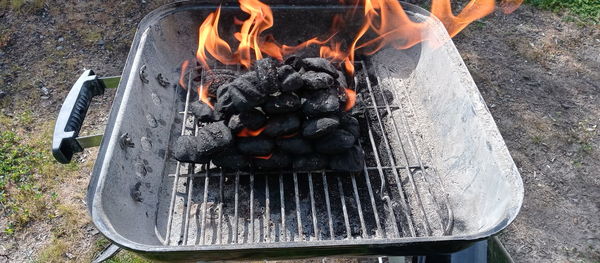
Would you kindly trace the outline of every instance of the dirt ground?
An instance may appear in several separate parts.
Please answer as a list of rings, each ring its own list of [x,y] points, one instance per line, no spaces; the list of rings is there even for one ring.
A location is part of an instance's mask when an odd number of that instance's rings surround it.
[[[517,262],[600,262],[600,116],[600,25],[580,25],[562,20],[560,15],[522,5],[513,15],[495,14],[472,25],[455,38],[455,42],[493,115],[524,180],[526,197],[518,219],[499,236]],[[0,9],[0,98],[1,114],[13,116],[24,110],[33,110],[35,125],[51,122],[56,117],[62,101],[73,82],[83,69],[91,69],[104,76],[120,74],[138,23],[143,16],[166,1],[123,1],[107,3],[103,1],[52,1],[37,9],[24,7],[19,10]],[[6,259],[11,262],[32,261],[38,258],[38,253],[55,238],[50,231],[55,222],[49,219],[32,222],[25,228],[12,235],[0,233],[0,262]],[[78,177],[66,181],[61,196],[84,211],[84,199],[89,168],[96,155],[94,149],[77,157],[77,161],[84,164]],[[80,246],[69,249],[63,260],[78,261],[93,248],[93,243],[101,238],[88,221],[79,231]],[[86,131],[102,131],[112,98],[110,91],[91,106]]]

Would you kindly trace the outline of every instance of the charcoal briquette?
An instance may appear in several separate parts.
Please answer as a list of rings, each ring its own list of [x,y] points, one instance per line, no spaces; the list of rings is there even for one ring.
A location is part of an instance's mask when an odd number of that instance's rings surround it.
[[[359,121],[354,117],[350,114],[346,112],[343,112],[339,114],[339,118],[341,126],[341,128],[351,133],[354,137],[358,138],[360,135],[360,128]]]
[[[298,155],[305,154],[313,152],[311,142],[299,136],[296,136],[291,138],[280,138],[276,140],[276,144],[278,148],[285,152],[292,154]]]
[[[294,170],[299,171],[312,171],[321,170],[327,168],[328,164],[328,160],[327,156],[318,153],[309,154],[294,157],[292,166]]]
[[[233,141],[233,138],[231,132],[227,126],[225,126],[224,121],[211,123],[199,129],[197,136],[187,136],[189,135],[180,136],[177,140],[173,152],[175,157],[178,161],[196,163],[202,163],[210,161],[211,156],[222,151],[231,145]]]
[[[204,123],[220,121],[219,120],[221,119],[221,114],[218,113],[220,112],[216,112],[206,104],[202,102],[198,101],[194,101],[189,105],[191,113],[201,122],[206,122]]]
[[[271,96],[267,98],[266,102],[262,105],[262,109],[268,114],[280,114],[294,112],[298,110],[301,106],[300,102],[300,98],[296,95],[292,93],[283,93],[277,96]]]
[[[208,94],[212,97],[216,97],[217,92],[219,87],[232,81],[237,77],[235,71],[226,69],[215,69],[210,72],[205,74],[204,78],[203,83],[208,86],[209,93]]]
[[[240,115],[239,114],[235,114],[230,117],[227,124],[228,128],[235,134],[236,134],[241,131],[244,127],[240,119]]]
[[[255,70],[256,70],[259,81],[259,84],[264,92],[265,90],[267,94],[271,94],[279,91],[279,87],[278,74],[277,69],[278,63],[275,59],[271,58],[265,58],[256,61],[254,65]]]
[[[256,137],[245,137],[237,138],[237,148],[240,153],[251,156],[264,156],[268,155],[272,152],[274,147],[274,143],[272,139],[262,136],[258,136]]]
[[[297,90],[303,87],[304,83],[304,81],[301,76],[299,72],[294,72],[286,77],[282,82],[281,85],[281,91],[285,92],[289,92]]]
[[[223,150],[233,142],[233,138],[232,134],[230,130],[224,123],[224,121],[220,121],[218,122],[210,123],[198,129],[198,133],[196,137],[199,139],[199,143],[198,150],[204,152],[211,154]]]
[[[338,77],[336,79],[338,83],[339,87],[346,88],[348,88],[348,84],[347,83],[345,74],[344,74],[340,71],[338,71]]]
[[[306,58],[302,59],[303,67],[307,70],[319,72],[324,72],[330,75],[335,78],[336,78],[340,75],[338,75],[338,71],[331,63],[331,62],[326,59],[322,58]]]
[[[251,109],[251,110],[243,112],[239,114],[239,118],[242,125],[247,128],[253,130],[257,130],[263,127],[264,126],[267,119],[264,113],[256,109]]]
[[[295,132],[300,128],[301,122],[299,118],[294,114],[288,114],[286,115],[278,115],[270,118],[267,122],[266,127],[262,134],[272,137],[276,137],[291,134]]]
[[[217,108],[224,113],[242,112],[247,111],[264,102],[266,93],[262,92],[258,87],[254,85],[246,78],[242,77],[239,77],[234,80],[218,88],[217,95]]]
[[[264,126],[265,122],[266,122],[266,118],[263,113],[256,109],[252,109],[252,110],[233,115],[229,119],[227,126],[231,129],[233,133],[237,133],[243,129],[243,128],[247,128],[252,130],[256,130]]]
[[[281,83],[282,82],[291,74],[296,72],[292,66],[288,65],[283,65],[277,68],[278,79]]]
[[[210,156],[202,152],[199,152],[197,148],[198,144],[198,139],[194,136],[185,135],[177,138],[176,142],[173,149],[173,155],[175,159],[181,162],[192,163],[205,163],[210,160]]]
[[[315,141],[315,151],[326,154],[338,154],[343,152],[352,147],[357,139],[349,132],[341,129],[337,129],[320,138]]]
[[[327,115],[333,113],[338,112],[340,108],[340,104],[337,92],[335,89],[327,89],[325,90],[320,90],[316,91],[306,92],[304,94],[306,100],[302,103],[302,111],[308,116],[313,117]]]
[[[269,158],[254,158],[253,162],[255,167],[260,170],[267,170],[284,169],[289,168],[291,164],[291,160],[290,156],[282,152],[277,151],[272,154]]]
[[[334,116],[327,116],[322,118],[312,119],[306,120],[303,124],[302,135],[307,138],[316,138],[324,135],[334,130],[339,126],[340,122],[338,117]]]
[[[304,85],[305,89],[314,90],[325,89],[335,87],[334,83],[335,79],[330,75],[326,73],[322,72],[308,71],[301,75]]]
[[[238,152],[234,148],[230,148],[214,156],[212,160],[213,163],[218,166],[226,169],[239,170],[248,169],[251,165],[251,160],[247,156],[243,155]]]
[[[303,66],[303,59],[297,56],[290,56],[290,57],[286,59],[284,63],[291,66],[297,71],[299,71]]]
[[[329,165],[332,170],[348,172],[361,172],[364,168],[364,150],[357,145],[355,145],[344,152],[337,155],[331,156],[329,161]]]

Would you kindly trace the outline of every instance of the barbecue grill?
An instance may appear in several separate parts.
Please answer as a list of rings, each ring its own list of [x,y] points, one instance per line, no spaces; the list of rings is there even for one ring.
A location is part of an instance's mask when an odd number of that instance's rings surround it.
[[[152,259],[176,261],[209,260],[283,259],[343,255],[416,255],[454,252],[501,231],[516,217],[522,203],[523,191],[522,181],[494,122],[459,54],[439,21],[425,18],[429,15],[424,9],[408,4],[403,5],[413,20],[433,24],[426,37],[442,44],[434,46],[425,43],[406,50],[385,49],[356,61],[355,88],[365,108],[366,129],[362,129],[361,147],[365,150],[366,163],[362,172],[306,171],[249,172],[222,170],[212,164],[178,163],[170,153],[177,136],[196,133],[199,125],[188,111],[190,101],[197,99],[195,92],[177,85],[181,61],[190,58],[197,39],[196,30],[199,22],[217,6],[186,2],[166,5],[150,13],[140,24],[117,90],[88,189],[87,204],[94,223],[105,236],[117,245]],[[93,143],[91,138],[77,138],[91,99],[112,85],[87,70],[75,84],[64,103],[57,121],[52,151],[59,162],[68,162],[74,153]],[[292,42],[325,30],[332,15],[346,11],[348,7],[331,4],[307,5],[271,5],[277,21],[289,21],[272,30],[277,39]],[[191,67],[183,72],[188,88],[204,77],[204,71]],[[237,7],[224,6],[221,11],[225,21],[240,13]],[[302,21],[309,11],[312,19],[299,27],[292,21]],[[238,65],[228,69],[240,70]]]

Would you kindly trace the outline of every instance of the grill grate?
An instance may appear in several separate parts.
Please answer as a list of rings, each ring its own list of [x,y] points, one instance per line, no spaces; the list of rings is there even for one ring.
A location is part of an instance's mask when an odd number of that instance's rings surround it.
[[[341,242],[354,239],[392,239],[450,234],[453,226],[452,210],[435,169],[425,164],[410,129],[408,117],[411,112],[404,103],[392,103],[402,98],[398,88],[386,88],[376,76],[378,85],[372,85],[364,62],[359,61],[360,71],[355,80],[361,90],[358,95],[366,106],[365,116],[368,126],[361,139],[367,160],[362,173],[343,174],[332,171],[308,172],[225,172],[211,164],[197,165],[177,162],[173,177],[173,182],[164,245],[229,245],[263,243],[336,241]],[[181,134],[192,134],[198,131],[194,117],[187,112],[192,92],[188,88],[186,96]],[[188,74],[188,87],[192,87],[193,69]]]

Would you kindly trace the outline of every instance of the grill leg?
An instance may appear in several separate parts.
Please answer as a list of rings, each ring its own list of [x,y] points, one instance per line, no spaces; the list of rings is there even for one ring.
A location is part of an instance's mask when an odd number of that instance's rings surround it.
[[[106,261],[110,259],[114,256],[120,251],[121,251],[121,248],[116,245],[112,244],[111,244],[101,252],[92,262],[93,263],[101,263]]]

